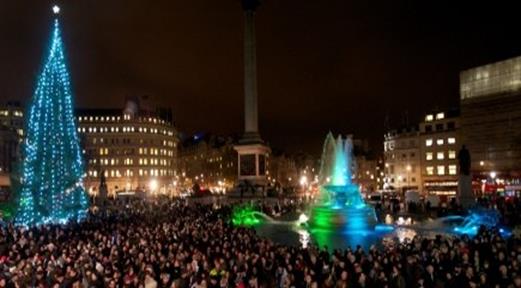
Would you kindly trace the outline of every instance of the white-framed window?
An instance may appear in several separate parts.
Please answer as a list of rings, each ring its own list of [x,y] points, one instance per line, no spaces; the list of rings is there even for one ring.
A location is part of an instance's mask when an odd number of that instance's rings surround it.
[[[433,142],[433,139],[426,139],[425,144],[425,145],[429,147],[432,146]]]
[[[444,158],[444,152],[437,152],[437,158],[436,156],[437,160],[443,160]]]
[[[448,158],[451,159],[456,159],[456,151],[454,150],[449,150],[448,153]]]
[[[427,175],[433,175],[434,173],[434,167],[432,166],[428,166],[427,168],[426,166],[426,171]]]
[[[446,166],[441,165],[437,166],[437,175],[445,175],[445,167]]]
[[[457,173],[457,166],[455,165],[449,165],[448,168],[449,171],[449,175],[456,175]]]
[[[431,152],[427,152],[426,155],[426,160],[433,160],[433,153]]]

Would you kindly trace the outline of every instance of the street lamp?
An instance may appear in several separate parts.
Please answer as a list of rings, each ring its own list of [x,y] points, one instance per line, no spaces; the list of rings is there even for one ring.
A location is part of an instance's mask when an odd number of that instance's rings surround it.
[[[156,191],[158,187],[158,183],[156,179],[151,179],[149,183],[149,188],[151,191],[152,192]]]
[[[410,175],[409,176],[411,169],[412,171],[412,168],[410,164],[409,163],[406,167],[407,175],[407,180],[406,178],[407,186],[408,188],[410,184],[409,180],[411,178],[409,177]]]
[[[305,196],[306,196],[307,199],[308,195],[307,189],[308,181],[308,177],[306,175],[302,175],[304,176],[301,176],[300,181],[299,181]]]
[[[306,177],[305,175],[301,177],[299,183],[300,181],[300,185],[302,186],[305,186],[308,182],[307,175]]]

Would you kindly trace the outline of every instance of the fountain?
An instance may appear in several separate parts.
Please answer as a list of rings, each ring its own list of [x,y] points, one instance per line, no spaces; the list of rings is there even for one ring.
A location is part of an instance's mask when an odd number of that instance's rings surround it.
[[[359,245],[367,249],[373,245],[380,245],[386,241],[396,241],[403,242],[417,235],[432,237],[439,234],[459,235],[464,234],[472,236],[478,233],[479,227],[484,226],[490,229],[497,229],[502,236],[507,237],[513,233],[508,227],[500,226],[500,218],[497,211],[489,209],[474,209],[464,216],[454,215],[412,223],[411,219],[401,219],[395,225],[391,215],[387,216],[386,223],[378,223],[374,208],[363,200],[358,185],[352,182],[353,176],[352,139],[339,136],[336,140],[330,132],[326,137],[323,149],[319,174],[320,192],[316,203],[309,207],[304,213],[292,215],[291,220],[275,219],[261,212],[253,205],[237,205],[232,212],[231,218],[233,225],[251,227],[255,229],[259,235],[268,237],[273,241],[290,245],[300,244],[304,247],[311,243],[328,250],[354,247]]]
[[[336,140],[330,132],[325,139],[322,155],[319,178],[322,183],[318,204],[312,207],[309,222],[310,227],[314,229],[329,230],[341,230],[344,232],[357,232],[373,230],[378,221],[373,207],[366,204],[362,198],[358,185],[352,183],[352,172],[353,168],[352,155],[352,140],[349,136],[344,140],[340,135]]]

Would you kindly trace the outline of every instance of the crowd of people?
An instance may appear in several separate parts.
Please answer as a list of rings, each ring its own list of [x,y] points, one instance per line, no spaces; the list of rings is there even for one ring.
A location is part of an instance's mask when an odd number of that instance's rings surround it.
[[[0,287],[173,287],[177,288],[228,287],[386,287],[394,288],[417,287],[498,287],[502,288],[521,287],[521,241],[515,236],[504,240],[496,231],[483,229],[474,237],[438,236],[432,239],[416,236],[408,241],[391,243],[365,250],[360,247],[332,251],[312,245],[305,248],[278,244],[258,236],[253,228],[233,227],[229,220],[232,209],[231,205],[218,205],[189,203],[184,200],[157,202],[134,202],[120,205],[112,210],[94,213],[81,223],[71,223],[65,226],[47,225],[27,229],[6,225],[0,228]],[[276,210],[286,211],[284,204]]]

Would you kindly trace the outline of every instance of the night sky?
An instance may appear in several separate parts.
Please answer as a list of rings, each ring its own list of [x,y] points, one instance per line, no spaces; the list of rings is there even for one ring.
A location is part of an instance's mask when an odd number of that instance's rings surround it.
[[[494,1],[497,6],[479,6],[476,1],[428,1],[264,0],[257,13],[257,49],[260,122],[262,137],[276,147],[291,152],[303,151],[317,154],[328,130],[338,133],[353,133],[358,138],[368,138],[377,150],[381,150],[386,114],[393,126],[399,126],[406,113],[412,124],[430,109],[458,106],[458,74],[460,70],[514,56],[521,55],[521,24],[519,20],[520,7]],[[243,15],[239,0],[70,0],[57,2],[62,8],[61,21],[77,107],[122,107],[125,96],[148,94],[156,98],[162,105],[172,107],[177,128],[183,132],[205,131],[225,134],[243,131],[243,98],[242,39]],[[41,0],[0,1],[0,101],[12,99],[26,101],[31,96],[49,41],[52,18],[50,7],[53,2]]]

